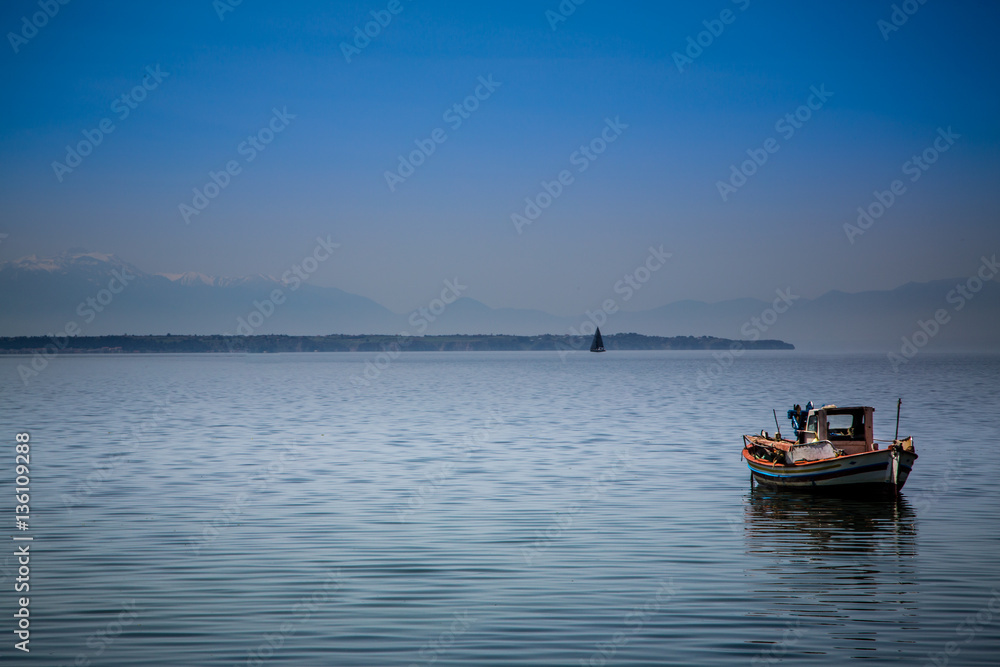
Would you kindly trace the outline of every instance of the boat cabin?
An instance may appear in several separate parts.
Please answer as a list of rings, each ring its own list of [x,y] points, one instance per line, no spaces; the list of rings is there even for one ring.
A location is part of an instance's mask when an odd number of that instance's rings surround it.
[[[799,443],[827,440],[831,442],[835,448],[842,450],[848,455],[873,451],[877,449],[873,436],[873,407],[855,407],[839,408],[834,405],[828,405],[821,408],[809,410],[805,429],[796,431]]]

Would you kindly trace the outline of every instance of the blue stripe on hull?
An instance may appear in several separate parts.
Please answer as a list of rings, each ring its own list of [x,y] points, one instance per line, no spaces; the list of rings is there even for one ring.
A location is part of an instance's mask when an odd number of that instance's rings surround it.
[[[885,470],[888,466],[888,462],[881,462],[883,463],[872,464],[864,466],[847,468],[829,472],[811,474],[805,473],[800,473],[791,475],[778,472],[767,472],[751,467],[752,472],[758,475],[789,481],[800,482],[809,482],[835,478],[860,474],[873,471]],[[900,464],[901,477],[904,471],[907,475],[911,471],[911,467]]]
[[[798,466],[770,465],[766,462],[760,462],[743,454],[755,480],[761,486],[777,489],[812,491],[843,491],[862,494],[870,492],[885,493],[901,490],[912,470],[912,464],[917,458],[915,454],[904,453],[899,463],[899,473],[896,486],[886,479],[887,472],[890,462],[886,459],[873,463],[857,466],[839,466],[835,469],[811,473],[803,470]],[[826,467],[825,462],[816,462]]]

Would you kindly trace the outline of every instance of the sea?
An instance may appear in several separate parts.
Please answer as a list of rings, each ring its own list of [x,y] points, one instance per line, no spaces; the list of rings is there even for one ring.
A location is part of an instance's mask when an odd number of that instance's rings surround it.
[[[1000,654],[1000,356],[922,352],[895,369],[883,355],[749,352],[737,356],[708,352],[450,352],[175,355],[56,355],[41,362],[22,356],[0,357],[0,463],[6,546],[0,554],[0,664],[60,666],[413,665],[998,665]],[[792,429],[784,413],[796,403],[875,406],[875,438],[892,439],[900,400],[899,434],[912,435],[919,458],[898,501],[814,497],[753,489],[741,453],[743,433]]]

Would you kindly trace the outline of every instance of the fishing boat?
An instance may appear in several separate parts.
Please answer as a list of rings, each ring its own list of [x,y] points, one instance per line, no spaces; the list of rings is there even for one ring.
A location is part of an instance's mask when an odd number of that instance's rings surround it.
[[[597,327],[595,332],[590,349],[591,352],[604,352],[605,348],[599,327]]]
[[[873,439],[873,407],[838,407],[832,404],[813,409],[811,402],[804,411],[797,404],[787,413],[797,437],[793,440],[782,438],[775,415],[776,434],[772,436],[763,430],[759,435],[745,435],[742,455],[751,471],[751,482],[766,488],[865,495],[896,495],[903,487],[917,458],[912,437],[898,438],[900,400],[897,406],[896,437],[891,441]]]

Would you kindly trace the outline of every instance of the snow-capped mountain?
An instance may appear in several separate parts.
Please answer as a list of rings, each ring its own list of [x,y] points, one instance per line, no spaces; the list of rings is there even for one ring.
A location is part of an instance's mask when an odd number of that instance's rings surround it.
[[[438,334],[565,334],[587,322],[585,317],[562,317],[536,310],[495,309],[463,295],[437,316],[428,319],[418,312],[397,314],[366,297],[306,283],[285,284],[271,276],[219,277],[196,273],[149,274],[112,254],[75,249],[51,258],[28,257],[0,264],[0,336],[62,333],[73,322],[81,335],[120,334],[151,334],[274,333],[294,335],[383,333]],[[764,338],[788,341],[800,349],[862,349],[890,352],[915,339],[934,349],[995,349],[1000,341],[1000,286],[995,279],[969,282],[968,278],[907,284],[895,289],[848,294],[834,290],[813,299],[795,297],[775,311],[774,302],[748,298],[715,303],[680,301],[644,311],[618,311],[600,324],[604,333],[629,332],[662,336],[704,335],[735,339]],[[271,301],[277,292],[281,304]]]

